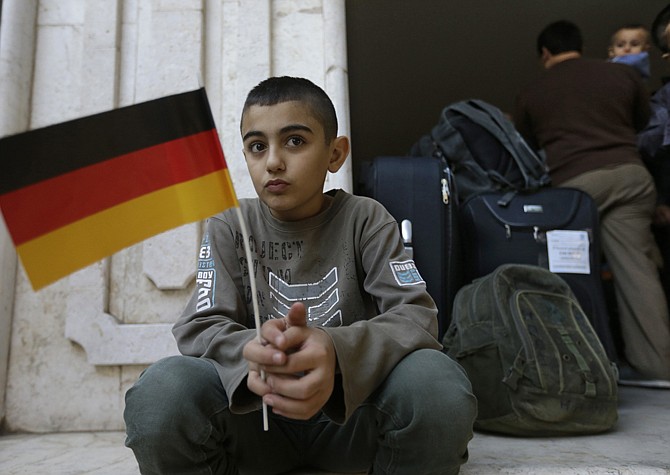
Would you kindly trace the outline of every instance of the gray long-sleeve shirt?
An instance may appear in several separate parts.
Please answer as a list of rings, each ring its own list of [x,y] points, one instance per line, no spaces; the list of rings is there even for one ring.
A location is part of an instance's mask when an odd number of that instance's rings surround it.
[[[337,355],[339,372],[334,393],[324,410],[331,419],[342,423],[370,395],[404,356],[419,348],[441,348],[437,340],[437,310],[412,260],[405,254],[396,222],[378,202],[338,190],[326,210],[314,217],[298,222],[283,222],[275,219],[258,199],[241,200],[240,207],[248,225],[253,263],[247,266],[241,230],[234,208],[209,219],[199,254],[196,289],[183,314],[172,329],[182,354],[208,358],[214,362],[234,413],[259,409],[261,401],[246,388],[248,366],[242,355],[243,346],[256,336],[252,303],[249,269],[255,274],[261,321],[283,317],[293,302],[303,302],[307,309],[308,325],[320,325],[332,339]]]

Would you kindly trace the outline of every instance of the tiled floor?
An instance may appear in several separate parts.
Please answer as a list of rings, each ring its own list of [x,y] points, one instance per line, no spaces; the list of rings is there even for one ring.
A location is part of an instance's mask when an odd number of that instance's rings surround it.
[[[494,474],[517,475],[670,475],[670,391],[629,388],[621,388],[619,420],[616,430],[606,434],[592,436],[532,439],[494,436],[477,433],[470,445],[471,460],[461,469],[461,475],[483,475]],[[17,434],[0,437],[0,475],[39,475],[135,475],[139,473],[131,451],[123,446],[124,435],[119,432],[97,432],[93,433],[31,434]],[[315,475],[310,470],[299,475]]]

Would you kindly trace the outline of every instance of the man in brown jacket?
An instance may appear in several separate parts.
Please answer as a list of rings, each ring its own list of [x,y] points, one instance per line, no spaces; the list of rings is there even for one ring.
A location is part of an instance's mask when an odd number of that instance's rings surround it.
[[[578,27],[569,21],[558,21],[547,26],[538,37],[537,50],[545,72],[518,95],[514,117],[517,128],[530,143],[545,151],[553,185],[578,188],[590,194],[598,205],[603,252],[613,274],[626,360],[628,364],[621,364],[620,383],[670,387],[670,325],[667,305],[658,274],[659,253],[650,229],[656,198],[654,184],[639,155],[636,144],[636,133],[646,125],[649,117],[649,96],[638,72],[629,66],[582,57],[582,37]]]

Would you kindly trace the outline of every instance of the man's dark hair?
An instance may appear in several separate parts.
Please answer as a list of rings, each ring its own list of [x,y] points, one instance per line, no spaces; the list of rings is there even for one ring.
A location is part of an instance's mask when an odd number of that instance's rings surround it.
[[[668,43],[669,38],[666,36],[665,31],[670,20],[670,5],[668,5],[658,13],[651,26],[651,35],[654,43],[662,53],[670,53],[670,47]]]
[[[298,101],[307,103],[315,117],[322,125],[327,145],[337,136],[338,124],[335,109],[328,95],[318,86],[305,78],[285,77],[271,77],[261,82],[250,91],[244,104],[242,115],[246,113],[251,106],[269,106],[292,101]]]
[[[537,50],[538,56],[542,56],[542,49],[545,48],[553,55],[566,52],[575,51],[581,53],[583,45],[581,31],[575,24],[566,20],[560,20],[550,24],[544,28],[537,38]]]

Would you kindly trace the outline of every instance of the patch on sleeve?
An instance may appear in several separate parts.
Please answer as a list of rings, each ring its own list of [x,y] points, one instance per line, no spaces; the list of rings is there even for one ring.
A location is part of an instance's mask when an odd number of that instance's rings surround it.
[[[425,283],[420,274],[413,260],[406,260],[408,261],[396,262],[390,262],[389,264],[396,281],[401,286],[415,285]]]
[[[216,277],[216,273],[209,235],[207,232],[203,238],[198,255],[198,267],[196,277],[196,289],[198,297],[196,304],[196,311],[201,311],[213,307],[214,303],[214,290]]]

